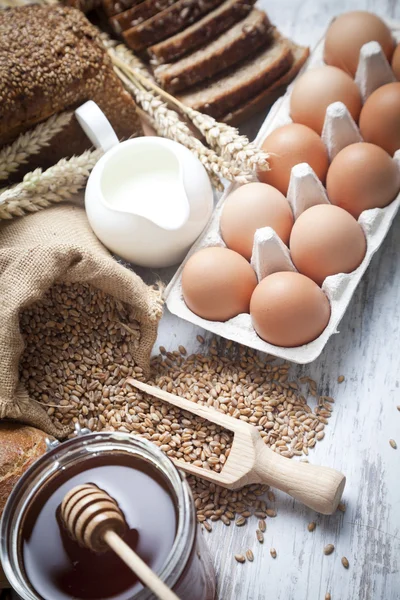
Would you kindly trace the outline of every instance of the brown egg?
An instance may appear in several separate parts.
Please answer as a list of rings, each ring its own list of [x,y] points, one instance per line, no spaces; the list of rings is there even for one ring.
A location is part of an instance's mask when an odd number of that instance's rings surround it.
[[[392,155],[400,148],[400,82],[396,82],[381,86],[371,94],[365,103],[361,113],[359,126],[364,141],[378,145]]]
[[[373,144],[365,143],[356,143],[346,147],[338,153],[332,162],[328,171],[326,188],[330,202],[350,212],[357,220],[363,210],[374,208],[383,208],[393,201],[400,189],[400,175],[399,170],[395,162],[385,150]]]
[[[328,167],[328,154],[325,146],[321,139],[315,131],[301,124],[293,123],[281,127],[272,132],[265,140],[262,146],[264,151],[270,153],[268,160],[271,168],[269,171],[262,171],[258,172],[258,177],[262,182],[267,183],[275,187],[285,195],[287,194],[292,167],[300,163],[306,162],[311,166],[320,180],[324,183]]]
[[[360,114],[362,103],[360,92],[358,87],[354,81],[347,73],[333,66],[323,66],[316,68],[310,69],[295,82],[290,99],[290,110],[293,121],[308,126],[319,134],[322,133],[325,118],[326,110],[330,104],[339,101],[345,104],[353,118],[357,123]]]
[[[366,252],[366,240],[362,228],[350,214],[337,206],[326,204],[320,204],[312,207],[302,213],[295,222],[290,239],[290,248],[292,260],[298,271],[314,281],[321,286],[326,277],[340,273],[351,273],[361,264]]]
[[[244,256],[247,260],[251,259],[255,230],[268,226],[272,227],[285,244],[288,244],[291,229],[293,225],[293,215],[289,204],[285,197],[275,188],[267,184],[254,182],[242,186],[229,195],[225,202],[220,221],[220,228],[222,237],[228,247]]]
[[[377,15],[364,11],[352,11],[341,15],[336,18],[328,29],[325,40],[324,53],[324,60],[326,64],[338,67],[353,76],[356,74],[359,60],[360,51],[363,45],[371,41],[377,41],[381,46],[385,54],[389,61],[391,60],[395,43],[391,32],[388,26]]]
[[[211,247],[200,250],[190,257],[183,270],[182,277],[182,290],[185,303],[192,312],[205,319],[213,321],[225,321],[242,313],[249,313],[249,305],[251,296],[257,284],[257,279],[254,271],[250,265],[241,255],[227,248]]]
[[[254,328],[258,335],[264,340],[276,346],[291,347],[300,346],[308,343],[319,337],[328,324],[330,316],[330,303],[323,291],[310,279],[301,274],[293,272],[278,272],[264,278],[256,288],[251,298],[250,311]]]
[[[398,80],[400,80],[400,44],[398,44],[394,52],[392,60],[392,68],[395,75]]]

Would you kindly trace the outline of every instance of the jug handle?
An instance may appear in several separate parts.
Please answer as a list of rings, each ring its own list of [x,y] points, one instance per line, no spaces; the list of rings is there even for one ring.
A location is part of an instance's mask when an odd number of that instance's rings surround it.
[[[104,113],[94,101],[90,100],[75,110],[75,117],[87,136],[95,147],[106,152],[119,143],[118,137]]]

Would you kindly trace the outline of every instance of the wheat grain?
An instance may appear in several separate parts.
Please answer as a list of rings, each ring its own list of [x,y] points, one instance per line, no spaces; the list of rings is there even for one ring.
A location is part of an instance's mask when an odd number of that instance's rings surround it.
[[[349,568],[349,562],[347,558],[346,557],[342,557],[341,561],[344,568],[347,569]]]
[[[21,361],[21,380],[36,400],[49,404],[48,413],[55,422],[65,425],[76,423],[96,431],[106,430],[131,432],[144,437],[157,445],[169,456],[208,469],[221,470],[229,453],[232,438],[230,434],[180,411],[126,385],[126,379],[130,374],[143,381],[143,373],[133,362],[126,343],[140,344],[140,330],[135,322],[128,321],[123,312],[110,312],[108,301],[95,295],[84,286],[79,292],[65,285],[61,293],[53,290],[54,299],[47,297],[22,315],[21,328],[26,340],[26,349]],[[171,352],[160,346],[160,354],[152,359],[150,384],[249,423],[257,428],[265,444],[278,453],[282,452],[281,442],[298,454],[308,433],[319,427],[321,417],[313,413],[301,391],[290,385],[288,363],[275,364],[261,358],[254,350],[212,339],[208,354],[183,355],[179,350]],[[248,519],[257,513],[273,517],[276,513],[263,498],[269,490],[268,486],[254,484],[238,490],[230,490],[194,477],[187,477],[192,490],[199,523],[220,521],[226,525],[241,517]],[[51,305],[56,299],[61,309]],[[258,528],[263,534],[263,518]],[[51,316],[53,311],[60,312],[59,317]]]
[[[247,560],[246,559],[244,555],[235,554],[234,556],[235,560],[239,563],[243,563]]]
[[[258,529],[256,531],[256,537],[259,543],[262,544],[263,544],[264,540],[264,536],[262,531]]]
[[[259,519],[265,519],[267,515],[266,514],[266,513],[262,511],[256,510],[253,515]]]
[[[248,549],[245,554],[246,554],[246,557],[249,562],[253,562],[254,560],[254,555],[251,549]]]

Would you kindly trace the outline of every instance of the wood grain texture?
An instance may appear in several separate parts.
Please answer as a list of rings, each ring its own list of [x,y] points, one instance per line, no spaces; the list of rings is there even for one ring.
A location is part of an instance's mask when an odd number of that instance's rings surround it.
[[[295,373],[308,375],[319,382],[320,392],[335,397],[334,411],[324,438],[310,454],[310,461],[336,468],[348,476],[344,497],[347,507],[346,512],[324,518],[277,492],[277,519],[268,519],[264,545],[258,544],[255,535],[256,523],[249,523],[244,527],[226,527],[222,523],[214,524],[212,533],[204,533],[214,558],[218,580],[218,600],[323,600],[328,590],[333,600],[400,600],[400,450],[391,449],[389,438],[395,439],[400,447],[400,413],[395,407],[400,404],[400,218],[397,217],[385,242],[373,260],[339,328],[340,333],[332,337],[320,358],[310,365],[294,368]],[[272,22],[298,43],[313,45],[318,41],[333,16],[350,9],[367,9],[389,18],[400,20],[400,2],[396,0],[261,0],[257,4],[267,11]],[[160,327],[158,344],[172,350],[182,343],[190,352],[198,348],[196,334],[208,335],[191,324],[182,321],[166,312]],[[244,553],[247,548],[253,549],[254,563],[237,564],[233,557],[234,553]],[[260,115],[242,128],[253,138],[264,118]],[[335,544],[335,551],[329,556],[324,556],[323,547],[329,543]],[[316,531],[309,533],[306,525],[314,519],[317,523]],[[350,564],[348,571],[340,564],[344,555]],[[277,558],[273,560],[269,551],[272,546],[277,550]],[[338,385],[337,376],[345,375],[345,381]],[[160,274],[166,281],[171,273],[167,271]]]
[[[336,335],[332,337],[320,358],[310,365],[292,368],[299,375],[307,375],[319,382],[319,392],[335,397],[334,411],[324,438],[310,453],[310,462],[333,467],[346,474],[347,481],[344,498],[347,508],[345,513],[338,512],[328,517],[321,516],[277,492],[277,519],[268,519],[264,545],[259,545],[255,538],[256,520],[241,528],[213,523],[213,532],[204,534],[212,552],[218,577],[218,600],[323,600],[328,590],[333,600],[400,600],[400,453],[390,447],[389,438],[400,442],[400,413],[396,408],[400,401],[400,219],[397,218],[384,244],[373,260],[353,299]],[[181,343],[191,352],[198,349],[196,334],[209,338],[208,334],[166,312],[160,327],[158,343],[173,351]],[[242,565],[233,560],[234,553],[243,553],[248,547],[254,551],[254,562]],[[323,549],[329,542],[335,545],[334,554],[324,556]],[[310,521],[317,521],[316,531],[309,533],[306,527]],[[344,555],[351,565],[347,571],[340,563]],[[273,546],[279,555],[274,561],[268,552]],[[345,375],[344,383],[336,382],[339,375]]]

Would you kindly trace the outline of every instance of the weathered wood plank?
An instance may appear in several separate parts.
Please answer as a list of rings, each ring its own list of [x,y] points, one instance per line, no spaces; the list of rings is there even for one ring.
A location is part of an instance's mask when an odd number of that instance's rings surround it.
[[[330,517],[320,517],[277,492],[277,519],[269,519],[264,545],[258,544],[255,537],[256,523],[239,528],[213,524],[213,532],[205,535],[214,556],[218,577],[219,600],[322,600],[328,590],[334,600],[400,600],[400,453],[389,446],[390,437],[400,442],[400,414],[395,407],[400,401],[400,221],[398,217],[382,248],[374,259],[349,308],[340,328],[340,334],[331,339],[322,356],[315,363],[295,370],[309,375],[319,382],[323,392],[336,398],[333,415],[324,439],[309,456],[311,461],[344,470],[348,480],[345,495],[347,511]],[[316,0],[264,0],[258,3],[267,10],[272,21],[285,33],[300,43],[314,44],[321,36],[333,15],[351,9],[369,9],[387,17],[400,19],[400,3],[395,0],[371,0],[323,2]],[[166,313],[160,331],[159,342],[171,349],[181,342],[191,351],[197,347],[195,327]],[[243,552],[250,547],[254,551],[255,562],[239,565],[233,558],[234,553]],[[246,126],[246,130],[254,136],[262,120],[261,116]],[[323,547],[332,542],[336,549],[331,556],[324,556]],[[307,523],[316,519],[318,526],[312,534],[307,531]],[[340,562],[343,555],[348,558],[351,567],[346,571]],[[275,560],[271,558],[269,551],[274,546],[279,554]],[[337,384],[338,374],[345,374],[345,383]]]
[[[336,398],[334,412],[324,438],[310,454],[310,461],[331,466],[344,471],[348,479],[345,495],[347,510],[329,517],[319,516],[277,492],[277,519],[268,519],[264,545],[258,544],[255,537],[256,523],[240,528],[213,523],[213,532],[205,535],[214,557],[218,578],[218,600],[322,600],[328,590],[334,600],[400,600],[400,451],[390,448],[389,439],[393,437],[400,444],[400,413],[395,407],[400,404],[400,221],[398,217],[386,241],[375,258],[358,290],[340,327],[340,334],[332,338],[321,357],[311,365],[296,368],[297,373],[308,374],[319,382],[321,391]],[[400,2],[396,0],[261,0],[259,4],[282,31],[300,43],[313,45],[321,36],[332,17],[346,10],[366,8],[384,16],[400,20]],[[198,348],[196,333],[203,333],[193,325],[177,319],[166,311],[159,330],[158,344],[174,350],[181,343],[191,352]],[[235,552],[243,552],[251,547],[255,557],[254,562],[241,565],[232,559]],[[246,126],[246,130],[254,135],[262,121],[262,116]],[[324,556],[323,548],[327,543],[334,543],[336,550],[331,556]],[[317,520],[317,529],[312,533],[308,532],[307,525],[310,520]],[[343,555],[348,558],[351,567],[345,571],[340,560]],[[174,270],[164,270],[159,274],[165,282]],[[274,561],[268,552],[274,546],[279,554]],[[338,374],[345,374],[345,383],[337,384]],[[154,281],[157,274],[144,272],[145,277]]]

